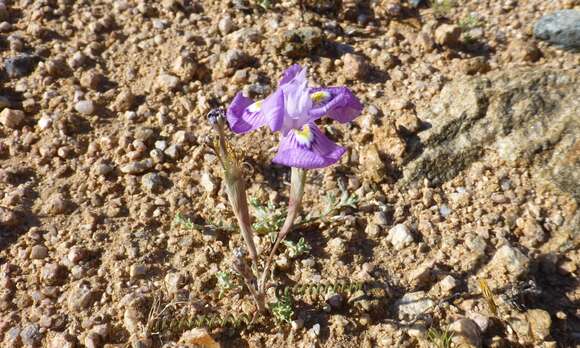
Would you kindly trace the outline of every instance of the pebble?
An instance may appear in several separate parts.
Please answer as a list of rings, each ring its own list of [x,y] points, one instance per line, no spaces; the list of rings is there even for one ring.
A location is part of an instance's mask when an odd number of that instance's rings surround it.
[[[162,180],[161,176],[157,173],[148,173],[143,176],[141,181],[143,188],[147,191],[152,193],[157,192],[159,191],[162,186]]]
[[[218,24],[218,28],[221,34],[225,35],[233,31],[234,27],[232,19],[230,16],[226,16],[222,18],[221,18]]]
[[[510,277],[517,278],[527,272],[529,262],[529,258],[518,249],[506,244],[497,250],[489,264],[492,271],[493,272],[504,270]]]
[[[467,318],[462,318],[457,320],[450,325],[449,330],[455,333],[453,337],[453,341],[457,346],[480,347],[482,342],[481,332],[478,325],[472,320]]]
[[[43,130],[50,128],[52,124],[52,120],[50,117],[46,116],[42,116],[39,120],[37,124],[40,129]]]
[[[363,80],[367,78],[370,71],[370,66],[366,59],[363,56],[355,54],[347,53],[342,57],[343,63],[343,73],[346,78],[350,80]]]
[[[174,144],[171,144],[164,152],[164,154],[168,156],[169,158],[176,159],[178,156],[180,152],[180,148],[178,145]]]
[[[545,15],[534,25],[533,32],[534,36],[538,39],[543,40],[566,49],[573,50],[580,50],[580,10],[565,9],[549,14]]]
[[[129,174],[140,174],[152,168],[153,166],[153,161],[150,159],[146,159],[139,161],[135,161],[122,166],[120,169],[122,173]]]
[[[73,246],[69,251],[67,255],[68,260],[73,264],[78,264],[78,263],[86,258],[88,254],[86,249],[83,248],[78,246]]]
[[[147,274],[148,267],[146,265],[142,264],[135,264],[131,266],[130,271],[130,276],[132,280],[137,279],[145,277]]]
[[[50,342],[48,346],[50,348],[73,348],[77,345],[74,342],[74,338],[71,336],[65,333],[56,333],[54,337],[50,340]]]
[[[33,259],[43,259],[47,257],[48,255],[48,249],[43,245],[36,245],[32,247],[30,254],[30,258]]]
[[[317,323],[313,325],[309,331],[308,329],[308,335],[313,339],[319,336],[321,327],[319,323]]]
[[[390,229],[387,236],[386,241],[390,242],[395,248],[397,251],[409,245],[414,242],[413,236],[405,224],[398,224]]]
[[[530,324],[530,328],[534,337],[539,341],[544,341],[550,334],[551,327],[552,321],[550,314],[546,311],[541,309],[531,309],[526,312],[527,318]]]
[[[180,83],[180,79],[177,77],[173,75],[167,74],[162,74],[158,76],[157,81],[157,86],[162,90],[167,91],[176,90]]]
[[[443,24],[437,28],[435,32],[435,42],[440,45],[447,46],[453,46],[458,45],[461,34],[461,29],[457,25]]]
[[[66,268],[58,264],[54,263],[50,263],[45,265],[42,269],[41,273],[41,277],[44,283],[48,285],[61,285],[66,277]]]
[[[459,282],[453,276],[449,275],[446,275],[439,283],[442,291],[446,294],[451,294],[454,289],[459,285]]]
[[[23,327],[20,333],[20,337],[24,345],[30,347],[35,347],[39,345],[43,337],[43,336],[40,332],[40,328],[38,324],[29,324]]]
[[[36,56],[23,54],[15,57],[7,58],[4,62],[4,68],[6,72],[10,78],[18,78],[26,76],[30,74],[35,68],[40,59]]]
[[[6,108],[0,113],[0,124],[8,128],[15,129],[19,128],[23,123],[25,119],[25,115],[23,111]]]
[[[165,277],[165,285],[167,289],[168,293],[173,295],[178,293],[183,287],[185,283],[185,278],[182,274],[178,273],[168,273]]]
[[[92,101],[84,100],[80,100],[82,101],[77,102],[74,107],[76,111],[82,114],[89,115],[93,114],[95,110],[95,107]]]
[[[203,188],[206,192],[211,194],[214,193],[217,188],[217,186],[215,183],[215,181],[212,176],[209,172],[203,172],[201,178],[200,183]]]
[[[231,49],[227,51],[222,55],[222,61],[224,68],[229,69],[240,69],[246,67],[250,62],[250,57],[246,53],[239,49]]]
[[[396,301],[395,305],[399,318],[405,320],[411,320],[420,315],[424,313],[429,309],[435,307],[435,302],[427,297],[424,291],[420,291],[416,292],[410,293],[405,294],[402,298]]]
[[[328,241],[327,245],[329,250],[329,253],[334,257],[339,257],[343,255],[345,253],[346,249],[346,245],[345,241],[341,238],[340,237],[336,237]]]
[[[96,294],[91,288],[89,284],[85,283],[80,283],[73,287],[69,292],[67,303],[70,311],[77,312],[82,311],[88,308],[92,305],[96,298]]]
[[[102,340],[101,336],[94,332],[90,332],[85,336],[84,341],[84,346],[87,348],[98,348],[102,347]]]

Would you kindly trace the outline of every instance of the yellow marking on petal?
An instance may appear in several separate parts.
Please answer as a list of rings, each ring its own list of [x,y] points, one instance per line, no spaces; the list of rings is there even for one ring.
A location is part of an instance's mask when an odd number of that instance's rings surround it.
[[[263,101],[261,100],[251,104],[248,108],[248,110],[253,113],[256,112],[260,111],[262,106]]]
[[[331,96],[329,92],[325,91],[319,91],[312,93],[310,96],[311,100],[315,103],[321,103],[327,101]]]
[[[302,129],[303,130],[294,129],[295,136],[297,141],[300,145],[309,146],[311,145],[314,136],[313,133],[308,125],[304,125]]]

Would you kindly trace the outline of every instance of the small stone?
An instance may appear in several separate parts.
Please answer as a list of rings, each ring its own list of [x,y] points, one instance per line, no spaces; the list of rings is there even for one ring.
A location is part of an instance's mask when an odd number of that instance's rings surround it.
[[[370,66],[366,59],[363,56],[349,53],[348,53],[343,56],[343,71],[344,75],[347,79],[354,80],[363,80],[367,78],[370,71]]]
[[[395,303],[395,307],[398,313],[399,319],[405,319],[412,320],[418,316],[424,313],[431,308],[435,306],[435,302],[427,297],[424,291],[417,291],[419,292],[407,293],[400,299]]]
[[[250,57],[246,53],[241,50],[237,49],[231,49],[222,54],[222,59],[223,67],[227,69],[241,69],[247,66],[251,61]]]
[[[102,347],[102,340],[101,336],[94,332],[90,332],[85,336],[84,340],[84,344],[86,348],[98,348]]]
[[[221,34],[225,35],[233,31],[233,27],[234,28],[232,19],[230,16],[226,16],[222,18],[221,18],[218,24],[218,28]]]
[[[552,322],[550,314],[546,311],[541,309],[531,309],[526,312],[527,318],[530,324],[530,328],[532,332],[534,338],[539,341],[544,341],[550,334]]]
[[[322,30],[317,27],[310,26],[308,27],[303,27],[286,31],[276,40],[275,45],[281,54],[294,59],[303,58],[315,52],[322,45],[324,38]]]
[[[33,259],[43,259],[47,257],[48,255],[48,249],[43,245],[36,245],[32,247],[30,254],[30,258]]]
[[[189,144],[194,140],[194,136],[193,133],[187,131],[181,130],[175,133],[173,137],[174,142],[179,145],[185,145]]]
[[[184,285],[185,285],[185,278],[182,274],[178,273],[170,273],[165,276],[165,285],[169,294],[175,295],[176,294],[181,290],[182,290]]]
[[[144,172],[145,172],[153,167],[153,161],[150,159],[144,159],[144,160],[132,162],[125,165],[120,168],[121,172],[127,174],[140,174]]]
[[[36,66],[39,61],[39,57],[30,55],[20,55],[16,57],[8,58],[4,61],[4,68],[6,72],[10,78],[18,78],[26,76],[30,74],[34,70]]]
[[[292,321],[291,324],[292,330],[296,331],[299,330],[304,327],[304,320],[299,318],[297,319]]]
[[[169,158],[176,159],[179,155],[180,151],[180,147],[178,145],[174,144],[171,144],[164,152],[164,154],[168,156]]]
[[[0,113],[0,124],[8,128],[15,129],[19,128],[25,120],[25,115],[23,111],[6,108]]]
[[[479,327],[473,320],[467,318],[463,318],[453,322],[448,329],[456,334],[453,337],[453,342],[458,346],[480,347],[482,342],[481,333]]]
[[[473,75],[478,73],[482,74],[487,72],[491,69],[487,62],[485,57],[478,56],[477,57],[461,60],[460,64],[460,68],[465,74],[469,75]]]
[[[69,335],[65,333],[56,333],[56,335],[51,339],[49,344],[48,347],[51,348],[75,348],[74,338]]]
[[[148,173],[143,176],[141,181],[143,188],[147,191],[152,193],[157,192],[162,188],[162,184],[163,184],[161,176],[157,173]]]
[[[142,264],[135,264],[131,266],[130,271],[130,276],[132,280],[137,279],[145,277],[147,274],[148,267],[146,265]]]
[[[74,107],[76,111],[82,114],[89,115],[93,114],[95,110],[95,107],[92,101],[82,100],[78,102],[77,102]]]
[[[200,183],[206,192],[211,194],[214,193],[217,188],[217,186],[215,183],[215,181],[212,176],[209,172],[204,172],[202,174]]]
[[[94,173],[99,176],[106,176],[113,172],[114,168],[110,165],[108,163],[100,162],[98,163],[96,163],[94,169]]]
[[[21,222],[21,218],[20,217],[17,213],[11,210],[6,208],[0,207],[0,226],[8,227],[12,227],[17,225]]]
[[[85,283],[80,283],[69,291],[68,302],[68,307],[70,311],[78,312],[86,309],[90,307],[96,299],[96,293],[91,289],[89,284]]]
[[[64,77],[68,75],[70,71],[70,68],[64,59],[54,59],[47,62],[46,62],[45,66],[47,73],[51,76],[56,78],[63,77]]]
[[[118,112],[125,112],[130,110],[134,107],[135,101],[135,97],[132,92],[128,89],[122,89],[115,99],[114,103],[113,104],[113,108]]]
[[[46,213],[50,215],[59,215],[67,213],[71,209],[73,205],[71,201],[67,199],[61,193],[57,193],[50,196],[44,207]]]
[[[43,336],[40,332],[40,328],[38,324],[29,324],[24,326],[20,334],[22,342],[25,346],[31,347],[35,347],[39,345],[43,337]]]
[[[543,16],[534,26],[533,30],[534,36],[538,39],[547,41],[552,44],[559,46],[566,49],[575,50],[580,49],[580,10],[565,9],[549,14]]]
[[[42,116],[39,120],[37,124],[40,129],[43,130],[50,128],[52,124],[52,120],[50,117],[46,116]]]
[[[433,262],[426,262],[421,265],[417,268],[411,271],[408,275],[408,280],[410,284],[414,287],[424,287],[430,284],[432,279],[432,273],[431,271],[433,267]]]
[[[408,134],[416,134],[421,128],[421,122],[419,118],[413,113],[409,112],[405,112],[402,116],[397,119],[395,124],[399,131]]]
[[[394,246],[397,251],[409,245],[414,242],[413,236],[405,224],[398,224],[389,230],[386,240]]]
[[[58,264],[53,263],[47,264],[42,268],[41,274],[41,278],[45,284],[50,285],[61,285],[64,281],[66,277],[66,268]]]
[[[435,42],[440,45],[447,46],[453,46],[458,44],[461,34],[461,29],[457,25],[443,24],[437,28],[435,32]]]
[[[142,326],[139,319],[140,316],[138,311],[132,306],[126,308],[123,317],[123,324],[126,330],[131,334],[138,334]]]
[[[440,287],[444,294],[450,294],[459,284],[459,283],[453,276],[449,275],[448,275],[442,279],[439,283]]]
[[[518,278],[527,272],[529,261],[528,257],[523,254],[520,250],[509,245],[504,245],[496,252],[489,264],[489,266],[492,272],[497,272],[502,270],[512,278]]]
[[[509,55],[513,60],[518,61],[531,62],[535,62],[542,57],[542,53],[533,42],[521,40],[513,40],[509,45],[507,49]]]
[[[308,333],[311,338],[315,338],[319,336],[321,327],[319,323],[317,323],[312,326],[312,327],[308,332]]]
[[[180,79],[178,77],[168,74],[162,74],[158,76],[157,81],[157,86],[162,90],[167,91],[176,90],[178,87],[180,83]]]
[[[84,260],[87,256],[87,250],[81,247],[77,246],[73,246],[69,251],[67,255],[68,260],[73,264],[77,264],[81,261]]]
[[[221,346],[211,337],[206,329],[198,328],[194,328],[194,329],[183,332],[179,340],[179,344],[184,344],[188,346],[201,347],[214,348],[218,348]]]
[[[7,22],[3,21],[5,22],[0,22],[0,32],[8,32],[12,30],[12,25],[8,22]]]

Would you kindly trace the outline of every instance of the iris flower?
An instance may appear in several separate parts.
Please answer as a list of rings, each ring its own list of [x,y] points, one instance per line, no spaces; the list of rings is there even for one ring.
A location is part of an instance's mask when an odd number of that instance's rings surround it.
[[[263,100],[255,102],[251,99],[246,97],[240,92],[234,98],[227,111],[227,119],[232,131],[236,133],[244,133],[252,131],[267,124],[273,132],[281,132],[282,136],[279,148],[273,162],[291,167],[307,169],[322,168],[336,163],[344,153],[345,149],[327,138],[314,122],[324,116],[329,117],[341,123],[350,122],[362,112],[362,105],[347,87],[309,87],[305,69],[298,65],[293,65],[285,71],[276,91]]]

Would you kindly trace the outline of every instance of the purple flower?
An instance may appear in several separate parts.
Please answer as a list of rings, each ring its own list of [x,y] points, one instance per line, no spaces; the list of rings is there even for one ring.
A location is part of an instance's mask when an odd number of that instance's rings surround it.
[[[257,102],[245,97],[241,92],[237,94],[227,110],[227,119],[232,130],[237,133],[249,132],[267,124],[274,131],[280,131],[282,135],[280,146],[273,162],[292,167],[309,169],[326,167],[337,162],[344,153],[345,149],[337,145],[324,135],[314,122],[323,116],[327,116],[342,123],[350,122],[362,112],[362,105],[347,87],[309,88],[305,69],[298,65],[293,65],[285,71],[276,91],[265,99]]]

